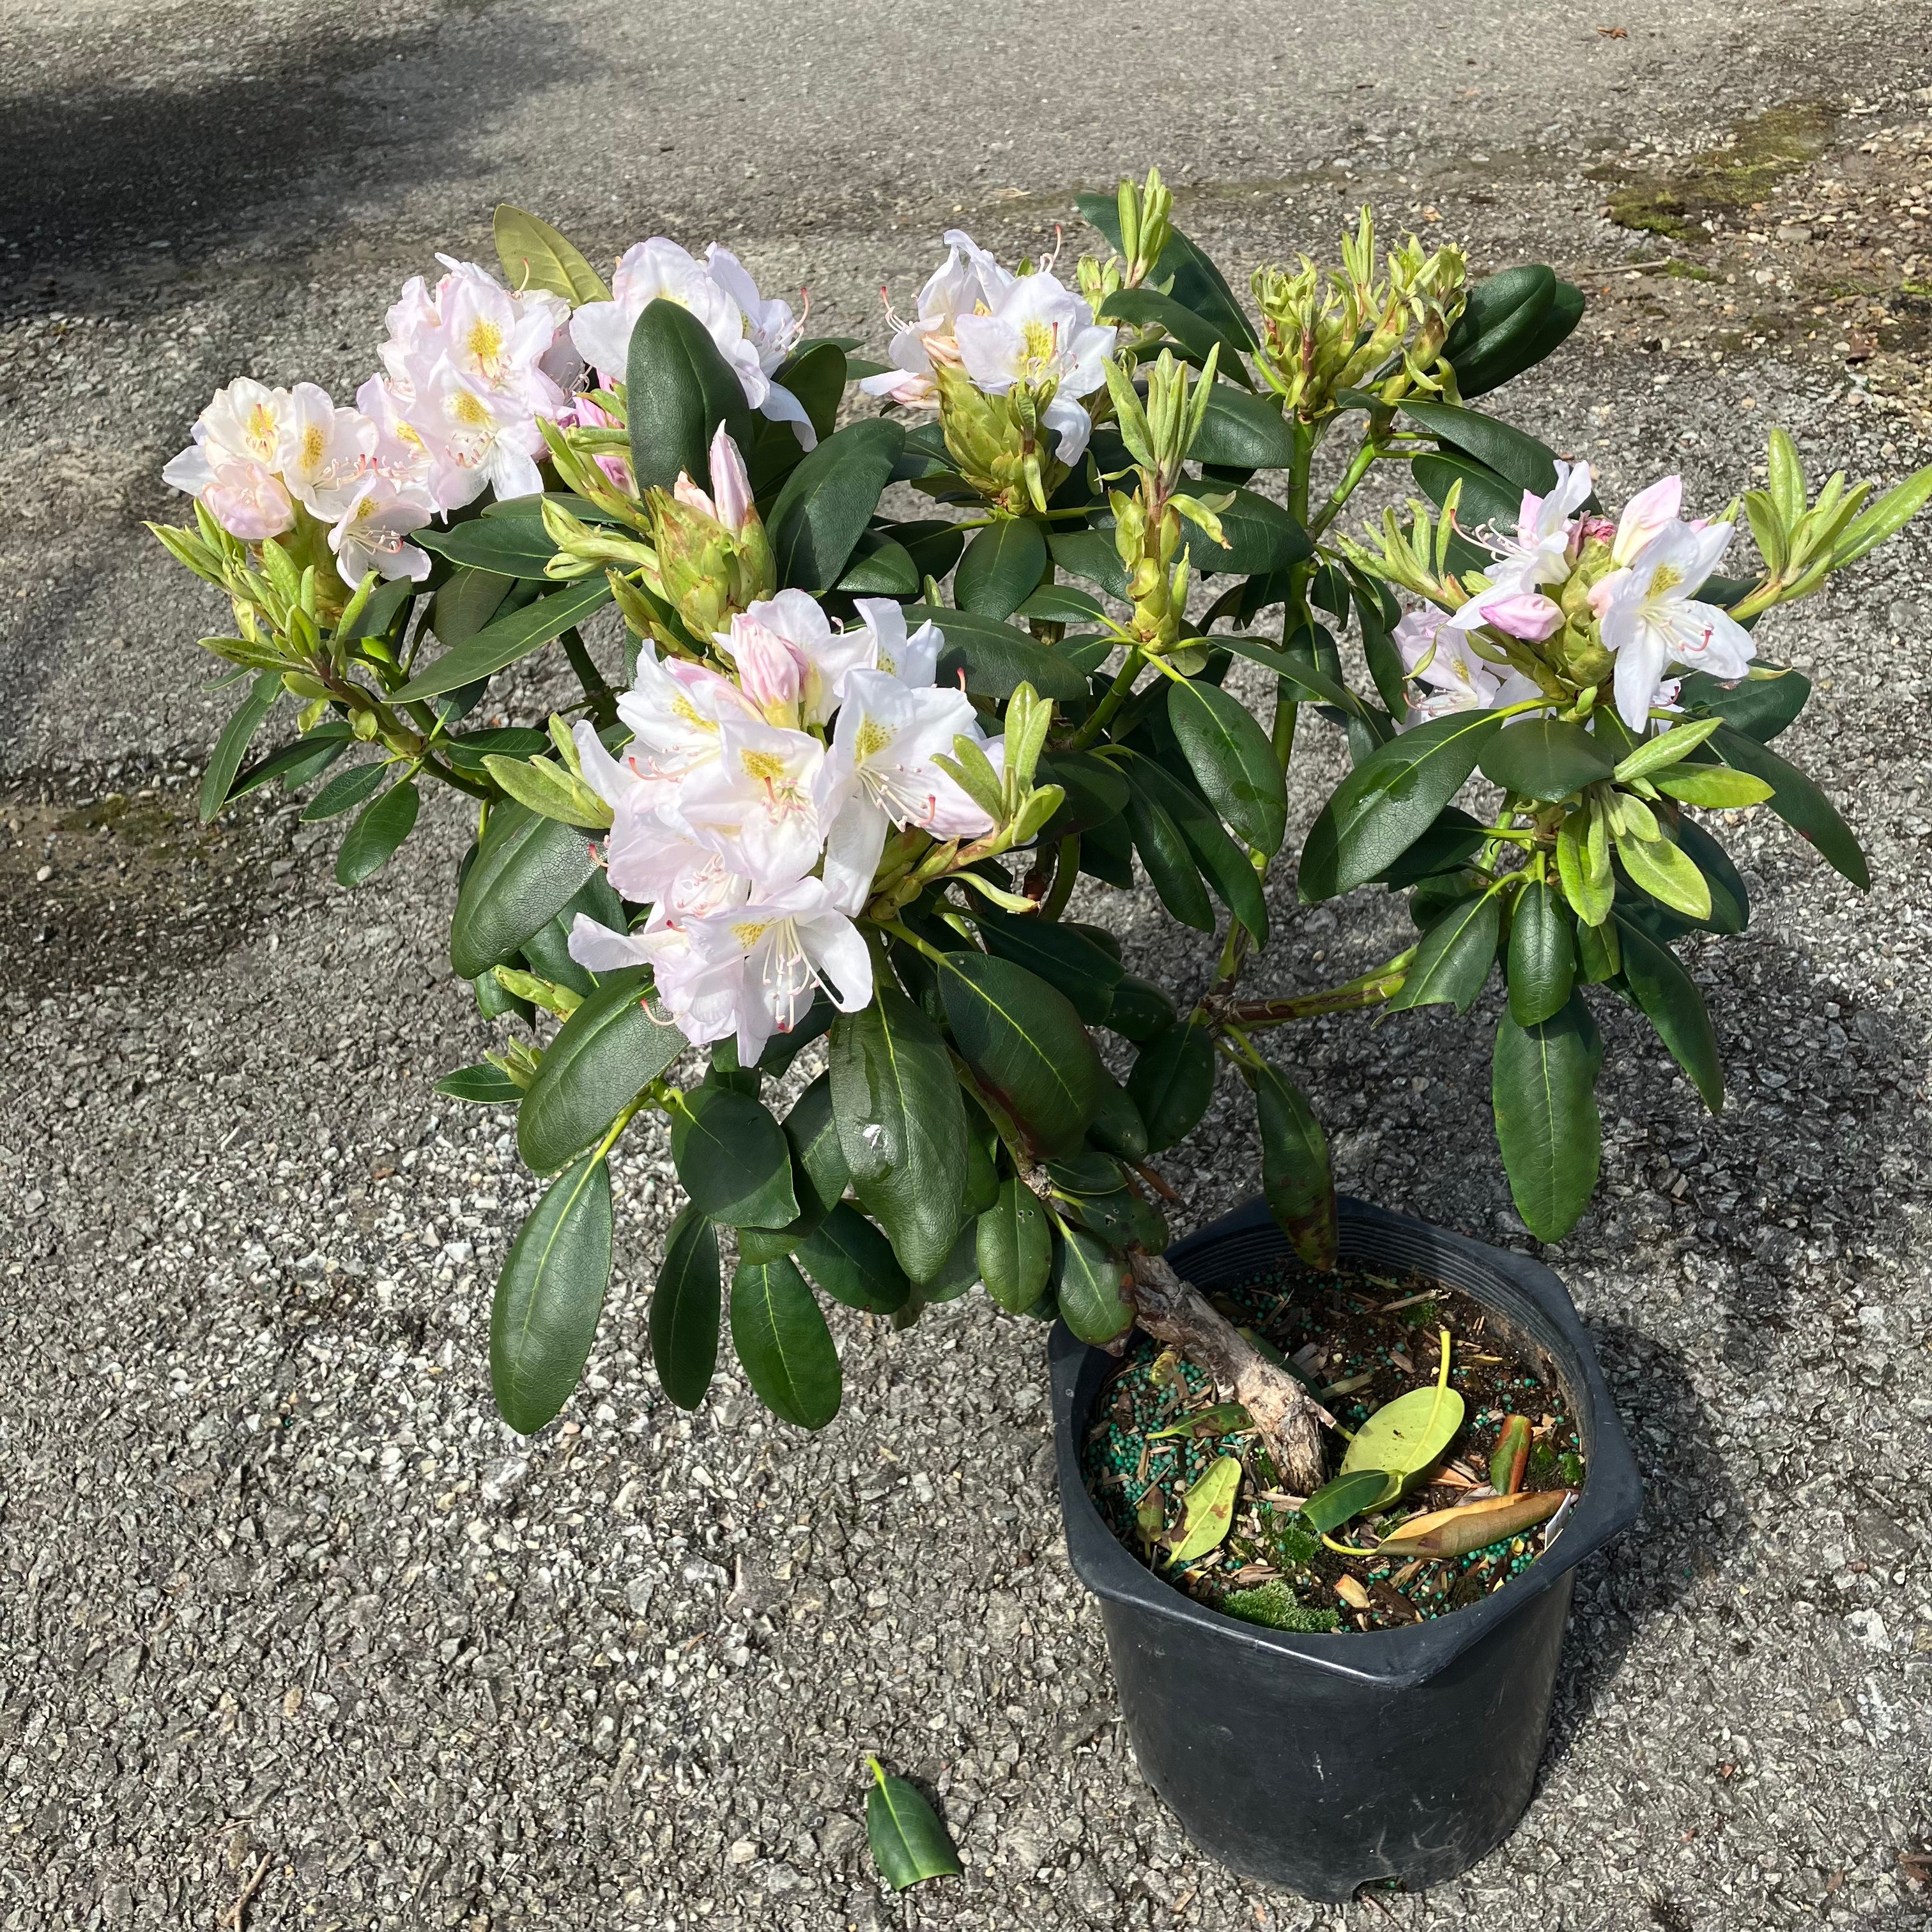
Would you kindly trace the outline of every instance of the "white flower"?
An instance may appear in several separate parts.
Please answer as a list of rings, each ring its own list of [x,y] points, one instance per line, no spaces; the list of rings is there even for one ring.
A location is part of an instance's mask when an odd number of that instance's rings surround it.
[[[971,703],[963,692],[938,688],[913,688],[884,670],[861,670],[850,675],[836,726],[831,763],[835,794],[841,802],[827,842],[824,875],[837,904],[855,913],[867,900],[890,824],[916,826],[940,840],[978,836],[992,829],[992,820],[967,793],[932,762],[936,753],[951,756],[956,737],[981,741]]]
[[[280,479],[280,456],[291,410],[290,392],[244,377],[217,392],[193,426],[191,445],[164,465],[162,478],[171,486],[197,497],[230,533],[251,542],[278,535],[291,526],[295,516],[288,491]]]
[[[419,582],[429,574],[430,560],[426,553],[404,541],[410,533],[429,523],[435,511],[428,491],[418,484],[397,482],[376,471],[368,476],[348,500],[328,534],[329,545],[338,557],[338,570],[346,582],[354,585],[373,568],[386,580],[405,577]]]
[[[686,660],[660,661],[649,644],[640,648],[632,688],[617,699],[618,716],[633,734],[633,747],[626,762],[649,788],[652,810],[674,812],[677,788],[685,778],[716,760],[719,753],[721,725],[726,718],[753,719],[758,715],[729,679]]]
[[[807,734],[751,721],[728,718],[719,728],[717,757],[688,773],[676,788],[676,815],[698,840],[722,852],[734,869],[767,893],[802,878],[817,863],[824,842],[823,813],[830,778],[824,746]]]
[[[928,620],[908,636],[904,607],[890,598],[854,598],[863,631],[871,637],[870,653],[860,661],[861,667],[888,674],[909,688],[932,686],[944,639],[937,626]]]
[[[743,614],[734,614],[729,631],[717,634],[716,640],[736,666],[746,694],[778,724],[821,724],[828,722],[842,700],[850,672],[873,662],[877,638],[866,626],[836,632],[817,602],[802,590],[781,589],[770,599],[754,601]]]
[[[411,278],[385,317],[388,333],[378,353],[397,394],[406,404],[422,393],[439,365],[446,364],[516,412],[554,417],[567,400],[560,381],[574,379],[577,364],[566,337],[569,307],[560,298],[544,289],[507,290],[480,266],[440,255],[447,272],[431,292],[420,278]]]
[[[433,457],[433,471],[428,489],[437,511],[445,512],[465,506],[490,488],[500,501],[540,493],[544,484],[536,460],[546,448],[536,420],[512,394],[486,387],[463,373],[454,363],[445,360],[435,367],[409,410],[409,418]]]
[[[294,507],[279,475],[258,461],[224,454],[213,466],[206,483],[196,494],[224,529],[244,540],[257,541],[286,532],[294,523]]]
[[[1539,690],[1532,679],[1504,665],[1492,665],[1478,655],[1466,633],[1438,610],[1426,608],[1406,614],[1393,633],[1407,673],[1430,688],[1434,695],[1410,704],[1408,716],[1399,726],[1402,730],[1454,712],[1498,708],[1535,698]]]
[[[328,394],[316,385],[304,382],[292,388],[282,435],[279,465],[283,480],[290,494],[320,520],[332,522],[340,517],[374,464],[380,440],[378,425],[357,410],[335,407]]]
[[[1041,419],[1058,435],[1058,455],[1062,463],[1073,464],[1084,451],[1092,427],[1087,412],[1076,400],[1104,386],[1106,366],[1117,338],[1113,327],[1096,324],[1087,303],[1047,272],[1019,278],[998,294],[988,313],[960,315],[955,330],[962,363],[974,385],[987,394],[1004,394],[1017,385],[1056,384],[1055,394]]]
[[[1594,481],[1588,464],[1572,464],[1556,460],[1556,486],[1545,496],[1524,491],[1515,536],[1492,532],[1490,546],[1498,561],[1488,572],[1494,590],[1532,590],[1567,579],[1574,562],[1573,548],[1579,528],[1578,512],[1592,492]]]
[[[1635,551],[1628,566],[1600,581],[1591,592],[1604,645],[1615,654],[1613,688],[1618,712],[1632,730],[1641,733],[1667,670],[1673,665],[1731,680],[1745,675],[1756,648],[1749,633],[1724,610],[1694,598],[1720,560],[1733,533],[1730,524],[1712,524],[1701,530],[1671,520]]]
[[[752,278],[734,256],[713,244],[708,266],[664,237],[654,237],[628,250],[612,278],[612,299],[582,305],[571,318],[570,337],[580,355],[609,382],[625,378],[632,332],[645,308],[655,299],[668,299],[691,311],[738,376],[747,404],[772,420],[790,422],[803,448],[814,448],[817,436],[798,398],[770,380],[770,375],[796,343],[798,329],[787,304],[762,300]]]
[[[909,406],[936,403],[937,389],[932,376],[935,362],[957,365],[961,358],[954,332],[961,314],[986,314],[1016,279],[962,231],[950,230],[943,238],[949,248],[946,261],[920,290],[916,320],[897,327],[888,352],[894,368],[887,373],[862,380],[862,392]]]

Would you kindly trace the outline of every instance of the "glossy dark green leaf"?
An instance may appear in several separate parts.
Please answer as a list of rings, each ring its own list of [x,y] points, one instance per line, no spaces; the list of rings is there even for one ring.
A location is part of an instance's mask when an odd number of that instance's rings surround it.
[[[1287,510],[1271,499],[1244,488],[1233,490],[1232,501],[1217,512],[1225,546],[1194,524],[1184,525],[1184,544],[1196,569],[1203,574],[1221,573],[1244,576],[1260,575],[1286,569],[1312,555],[1313,546],[1306,532]]]
[[[1774,788],[1770,808],[1809,842],[1837,871],[1862,890],[1870,890],[1870,874],[1864,857],[1848,826],[1821,790],[1801,772],[1746,734],[1724,725],[1707,742],[1724,763],[1754,775]]]
[[[1483,774],[1507,791],[1534,800],[1556,802],[1591,784],[1604,782],[1612,777],[1616,762],[1594,736],[1576,724],[1546,716],[1534,716],[1511,722],[1489,740],[1479,760]]]
[[[887,1238],[856,1208],[842,1202],[832,1207],[817,1228],[797,1244],[795,1258],[818,1286],[835,1300],[863,1311],[891,1314],[904,1306],[912,1292],[911,1283],[898,1264]]]
[[[509,602],[512,590],[524,592],[532,588],[502,574],[460,568],[436,593],[430,608],[430,629],[446,648],[453,650],[484,628]]]
[[[1117,765],[1089,752],[1064,751],[1041,756],[1036,769],[1036,783],[1059,784],[1066,795],[1063,803],[1041,836],[1044,844],[1076,832],[1084,832],[1124,813],[1127,806],[1130,786]]]
[[[1203,932],[1213,933],[1217,923],[1212,903],[1188,844],[1171,815],[1144,788],[1130,788],[1127,815],[1135,848],[1160,898],[1168,912],[1182,923]]]
[[[524,1090],[495,1065],[485,1062],[455,1070],[437,1082],[433,1090],[440,1094],[471,1104],[500,1106],[519,1104]]]
[[[758,1100],[734,1088],[706,1084],[688,1092],[671,1118],[671,1150],[679,1178],[693,1201],[712,1218],[732,1226],[759,1228],[782,1228],[797,1218],[800,1208],[792,1182],[790,1147],[779,1124]]]
[[[1205,1113],[1213,1095],[1216,1063],[1209,1030],[1204,1027],[1183,1023],[1156,1036],[1142,1048],[1125,1085],[1144,1124],[1149,1148],[1156,1152],[1179,1142],[1192,1132]]]
[[[1150,759],[1136,756],[1123,767],[1129,778],[1131,794],[1142,790],[1157,802],[1177,826],[1203,877],[1232,914],[1264,946],[1269,928],[1265,900],[1251,861],[1223,829],[1217,817],[1196,794]]]
[[[1482,412],[1442,403],[1419,400],[1405,400],[1396,405],[1401,413],[1442,441],[1465,452],[1520,490],[1544,495],[1555,488],[1557,479],[1552,453],[1536,439]]]
[[[766,520],[779,582],[817,593],[830,590],[838,583],[862,535],[872,520],[900,452],[904,432],[896,422],[872,417],[849,424],[805,457],[790,474]]]
[[[502,800],[492,806],[488,832],[460,886],[451,927],[450,955],[453,968],[460,976],[472,980],[513,956],[536,930],[556,916],[598,869],[592,848],[582,831],[534,814],[512,802]]]
[[[935,968],[950,1029],[958,1051],[988,1093],[1012,1114],[1041,1154],[1052,1158],[1078,1148],[1099,1102],[1104,1074],[1098,1055],[1076,1009],[1057,988],[1010,958],[959,950],[946,953]]]
[[[1000,622],[1009,617],[1033,593],[1047,566],[1048,553],[1040,524],[1028,518],[1004,518],[976,533],[968,543],[958,565],[954,584],[954,597],[960,609]]]
[[[283,688],[278,673],[265,669],[254,677],[247,696],[224,726],[204,776],[199,799],[199,814],[203,823],[212,820],[231,796],[231,788],[251,741],[271,711]]]
[[[1440,874],[1459,870],[1478,854],[1486,838],[1486,826],[1458,807],[1446,806],[1429,829],[1393,862],[1373,878],[1393,891],[1402,890]]]
[[[1081,1020],[1089,1024],[1102,1024],[1108,1016],[1113,988],[1122,976],[1118,960],[1095,940],[1061,924],[1031,916],[1006,914],[988,907],[975,908],[982,937],[988,950],[1024,968],[1064,995]]]
[[[1256,1095],[1262,1160],[1264,1192],[1271,1214],[1303,1260],[1314,1268],[1332,1269],[1339,1252],[1339,1214],[1325,1136],[1304,1094],[1269,1064],[1243,1070]]]
[[[1511,1012],[1520,1026],[1528,1027],[1551,1018],[1568,1004],[1573,986],[1577,957],[1568,907],[1561,892],[1540,880],[1527,885],[1519,896],[1514,910],[1508,952],[1508,994]]]
[[[526,1166],[539,1173],[556,1170],[599,1139],[623,1108],[683,1051],[687,1042],[677,1028],[645,1005],[650,974],[640,966],[608,976],[572,1012],[544,1053],[540,1069],[519,1110],[518,1150]]]
[[[1105,1074],[1098,1103],[1088,1128],[1089,1138],[1094,1145],[1131,1162],[1145,1160],[1148,1150],[1147,1129],[1132,1100],[1110,1074]]]
[[[952,521],[940,520],[917,520],[889,526],[890,533],[910,556],[922,584],[928,578],[942,581],[957,565],[968,535]]]
[[[460,566],[484,570],[509,578],[545,580],[545,566],[556,554],[556,547],[544,529],[540,511],[533,509],[530,514],[516,517],[475,518],[442,530],[432,526],[411,533],[411,542]]]
[[[1080,872],[1100,879],[1122,891],[1131,891],[1135,885],[1132,839],[1126,818],[1123,815],[1110,818],[1088,828],[1082,834],[1078,856]]]
[[[1519,1026],[1505,1006],[1499,1022],[1493,1060],[1492,1101],[1498,1138],[1517,1210],[1533,1234],[1545,1241],[1560,1240],[1582,1213],[1596,1185],[1600,1162],[1600,1126],[1594,1091],[1601,1055],[1601,1042],[1580,992],[1574,992],[1567,1006],[1552,1018],[1528,1028]]]
[[[830,1074],[822,1072],[798,1096],[782,1125],[803,1186],[796,1186],[802,1207],[827,1212],[842,1198],[850,1178],[833,1110]]]
[[[258,760],[240,772],[230,786],[228,797],[230,802],[278,778],[286,791],[295,792],[316,778],[355,742],[346,722],[332,720]]]
[[[1426,928],[1401,987],[1388,1001],[1388,1011],[1394,1012],[1416,1009],[1430,1004],[1448,1004],[1466,1014],[1481,992],[1495,959],[1500,929],[1500,904],[1496,894],[1486,892],[1456,900]]]
[[[730,1328],[734,1350],[754,1393],[776,1416],[800,1427],[815,1430],[828,1424],[837,1414],[843,1389],[838,1356],[827,1324],[810,1288],[790,1258],[782,1258],[766,1264],[740,1263],[732,1279],[730,1300]]]
[[[978,1282],[975,1232],[976,1215],[962,1229],[944,1263],[928,1278],[914,1286],[919,1309],[958,1300]]]
[[[788,390],[806,410],[818,439],[822,442],[834,434],[838,410],[851,370],[848,344],[830,338],[802,342],[771,375],[773,383]],[[796,440],[796,430],[786,427],[784,431]]]
[[[368,805],[352,824],[339,850],[334,872],[338,884],[351,889],[359,886],[386,865],[414,827],[420,808],[421,796],[413,781],[404,779]]]
[[[1163,988],[1132,974],[1124,974],[1114,988],[1112,1002],[1105,1024],[1113,1031],[1132,1042],[1143,1044],[1175,1022],[1178,1015],[1172,998]]]
[[[1104,618],[1104,608],[1097,598],[1076,586],[1055,583],[1044,584],[1027,598],[1014,614],[1028,620],[1084,624]],[[1069,640],[1063,639],[1061,649]]]
[[[1430,826],[1464,782],[1504,721],[1496,713],[1461,711],[1419,724],[1376,751],[1354,770],[1332,795],[1310,832],[1301,855],[1298,890],[1304,903],[1334,897],[1388,868]]]
[[[405,577],[377,585],[358,614],[338,631],[339,640],[345,644],[388,635],[413,600],[421,586]]]
[[[1295,440],[1278,400],[1268,395],[1254,395],[1221,382],[1212,389],[1200,430],[1189,452],[1194,460],[1204,464],[1248,470],[1287,467],[1294,460]]]
[[[915,1281],[932,1276],[948,1256],[962,1222],[962,1195],[967,1157],[967,1122],[963,1100],[943,1038],[911,1000],[892,986],[881,985],[872,1004],[859,1012],[842,1015],[831,1031],[828,1068],[838,1136],[859,1202],[886,1232],[902,1270]]]
[[[1327,1534],[1380,1502],[1391,1498],[1392,1486],[1399,1486],[1399,1480],[1382,1471],[1358,1470],[1333,1479],[1310,1497],[1299,1513],[1317,1534]]]
[[[1127,1264],[1102,1240],[1084,1229],[1070,1226],[1060,1229],[1054,1241],[1051,1280],[1063,1320],[1077,1337],[1096,1346],[1110,1342],[1131,1324],[1134,1316],[1124,1292]]]
[[[921,578],[913,558],[903,546],[873,529],[863,531],[845,566],[837,589],[850,596],[905,598],[916,596],[921,587]]]
[[[1190,360],[1202,364],[1218,347],[1222,352],[1220,366],[1228,377],[1245,386],[1250,386],[1247,374],[1238,358],[1244,344],[1227,340],[1215,324],[1171,296],[1145,286],[1119,290],[1102,303],[1096,319],[1139,327],[1157,325]],[[1208,460],[1196,448],[1190,452],[1198,460]]]
[[[1125,598],[1129,580],[1126,568],[1118,554],[1112,529],[1058,530],[1048,533],[1048,547],[1054,562],[1064,571],[1097,584],[1110,596]]]
[[[1298,632],[1290,650],[1282,650],[1252,638],[1217,633],[1211,639],[1212,645],[1274,670],[1289,688],[1285,695],[1332,704],[1352,716],[1364,710],[1360,700],[1317,664],[1312,654],[1300,647],[1309,635],[1306,628]],[[1324,629],[1316,629],[1316,639],[1332,651],[1333,639]]]
[[[1203,681],[1171,681],[1168,691],[1168,717],[1179,745],[1208,802],[1247,844],[1270,856],[1278,850],[1285,835],[1287,811],[1286,776],[1266,731],[1246,706],[1232,694]]]
[[[1811,682],[1797,670],[1786,670],[1778,676],[1726,684],[1702,671],[1689,674],[1681,680],[1678,703],[1694,717],[1715,713],[1735,729],[1762,743],[1768,743],[1793,722],[1809,698]]]
[[[980,1215],[975,1229],[976,1259],[979,1271],[992,1299],[1008,1312],[1024,1313],[1036,1304],[1047,1286],[1052,1264],[1052,1232],[1046,1212],[1031,1190],[1016,1177],[1004,1180],[994,1206]]]
[[[918,1791],[905,1780],[886,1774],[875,1758],[868,1761],[875,1782],[867,1800],[868,1847],[880,1876],[890,1888],[898,1891],[931,1878],[959,1875],[963,1869],[944,1824]]]
[[[666,1235],[664,1253],[650,1306],[649,1325],[652,1360],[665,1394],[678,1407],[692,1411],[701,1403],[716,1372],[721,1329],[722,1278],[717,1240],[713,1223],[693,1204],[688,1203],[675,1217]]]
[[[1712,1114],[1720,1112],[1724,1099],[1724,1075],[1715,1036],[1702,993],[1670,948],[1653,939],[1634,922],[1618,921],[1623,980],[1670,1052],[1688,1074]]]
[[[1711,893],[1712,912],[1702,924],[1705,928],[1730,935],[1744,932],[1749,924],[1749,897],[1742,878],[1724,849],[1705,828],[1689,816],[1680,814],[1674,831],[1677,843],[1702,873]]]
[[[906,606],[907,622],[912,627],[929,620],[938,626],[945,640],[938,668],[938,682],[952,686],[963,671],[968,690],[976,694],[1004,700],[1022,682],[1030,683],[1039,696],[1062,702],[1085,699],[1090,695],[1085,676],[1077,667],[1021,631],[983,615],[922,604]]]
[[[566,586],[487,624],[415,676],[391,698],[393,704],[416,701],[452,692],[488,677],[578,626],[612,599],[608,580],[601,574]]]
[[[1450,490],[1459,483],[1462,486],[1457,506],[1457,522],[1464,531],[1486,524],[1513,531],[1519,520],[1522,491],[1484,465],[1454,452],[1419,455],[1412,460],[1411,468],[1419,488],[1439,508],[1446,503]]]
[[[303,822],[319,822],[356,808],[379,790],[392,768],[389,760],[380,758],[337,772],[305,806],[301,815]]]
[[[1444,353],[1457,368],[1460,385],[1463,369],[1488,360],[1508,345],[1510,334],[1532,330],[1549,307],[1558,284],[1553,271],[1545,265],[1528,264],[1511,267],[1478,280],[1468,286],[1462,311],[1444,342]]]
[[[626,363],[626,405],[632,470],[640,490],[653,486],[670,490],[682,472],[703,487],[708,487],[710,445],[721,424],[728,429],[742,452],[749,448],[754,421],[736,371],[725,361],[705,326],[687,307],[662,296],[647,303],[632,328]]]
[[[585,1156],[553,1181],[512,1243],[496,1288],[491,1315],[490,1367],[498,1410],[513,1429],[528,1436],[552,1420],[570,1396],[589,1358],[614,1260],[612,1209],[607,1163]]]

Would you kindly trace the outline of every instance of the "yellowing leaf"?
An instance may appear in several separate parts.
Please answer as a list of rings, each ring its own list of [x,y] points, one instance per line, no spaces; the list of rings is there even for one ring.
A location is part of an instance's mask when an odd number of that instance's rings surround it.
[[[1449,1340],[1446,1330],[1442,1334],[1442,1370],[1435,1386],[1411,1391],[1383,1406],[1367,1419],[1350,1443],[1340,1468],[1344,1474],[1359,1470],[1381,1470],[1399,1478],[1404,1486],[1442,1456],[1462,1424],[1466,1407],[1461,1394],[1448,1386]]]
[[[1496,1497],[1412,1518],[1382,1541],[1377,1554],[1394,1558],[1459,1556],[1508,1539],[1553,1516],[1569,1492],[1562,1490],[1510,1496]]]
[[[1237,1456],[1223,1456],[1217,1459],[1182,1499],[1180,1520],[1173,1534],[1169,1552],[1170,1563],[1178,1567],[1191,1562],[1218,1546],[1230,1528],[1242,1474],[1242,1464]]]

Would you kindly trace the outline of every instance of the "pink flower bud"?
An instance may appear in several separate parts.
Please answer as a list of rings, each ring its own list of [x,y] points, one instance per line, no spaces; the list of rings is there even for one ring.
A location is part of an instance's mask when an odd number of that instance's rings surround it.
[[[755,515],[748,471],[739,448],[722,423],[712,439],[710,454],[710,479],[716,507],[712,513],[734,535],[741,534]]]
[[[1533,592],[1523,592],[1484,599],[1479,607],[1484,620],[1510,635],[1527,641],[1539,641],[1549,637],[1563,624],[1562,608],[1550,598]]]
[[[688,472],[680,471],[674,487],[673,495],[679,502],[708,517],[716,518],[716,511],[711,497],[694,482]]]
[[[1628,565],[1645,545],[1677,519],[1682,503],[1682,487],[1681,476],[1670,475],[1632,497],[1624,508],[1612,546],[1612,560],[1618,565]]]

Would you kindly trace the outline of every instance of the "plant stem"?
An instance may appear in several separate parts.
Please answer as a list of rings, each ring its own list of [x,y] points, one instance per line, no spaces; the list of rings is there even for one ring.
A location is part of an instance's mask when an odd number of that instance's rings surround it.
[[[1305,1494],[1312,1494],[1326,1479],[1320,1425],[1334,1420],[1290,1372],[1269,1361],[1163,1258],[1136,1250],[1132,1253],[1130,1297],[1141,1326],[1160,1344],[1175,1348],[1214,1378],[1226,1398],[1241,1403],[1254,1422],[1283,1482]]]
[[[1308,530],[1310,536],[1318,539],[1329,526],[1373,465],[1384,453],[1372,436],[1365,436],[1347,471]]]
[[[1058,845],[1056,874],[1051,891],[1040,908],[1039,916],[1044,920],[1058,920],[1070,898],[1078,878],[1080,847],[1079,835],[1073,832],[1062,838]]]
[[[1076,751],[1084,750],[1101,735],[1130,693],[1147,660],[1144,653],[1137,646],[1130,650],[1123,668],[1088,720],[1069,742],[1068,748]]]
[[[1401,987],[1418,949],[1412,947],[1382,965],[1346,983],[1307,994],[1238,1003],[1203,1003],[1203,1016],[1216,1022],[1252,1030],[1331,1013],[1361,1010],[1384,1001]]]
[[[584,643],[578,628],[573,626],[561,633],[566,656],[589,701],[593,722],[600,729],[616,722],[616,698]]]
[[[1297,418],[1293,424],[1294,449],[1290,466],[1288,507],[1291,515],[1305,528],[1306,524],[1310,478],[1316,436],[1312,426]],[[1270,737],[1277,758],[1286,772],[1290,763],[1298,716],[1298,704],[1282,686],[1278,689]],[[1309,622],[1306,590],[1311,563],[1307,559],[1291,567],[1289,592],[1284,612],[1282,641],[1284,648],[1298,629]]]

